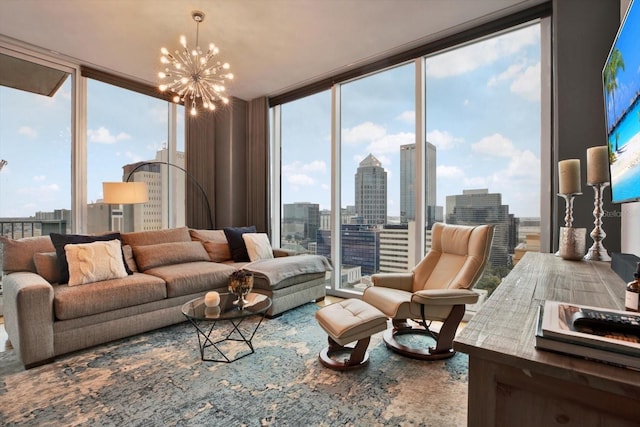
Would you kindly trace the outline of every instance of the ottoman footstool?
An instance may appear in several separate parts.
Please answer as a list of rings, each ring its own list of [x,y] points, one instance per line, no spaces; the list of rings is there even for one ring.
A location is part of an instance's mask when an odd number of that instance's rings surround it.
[[[328,335],[328,346],[319,353],[319,360],[324,366],[332,369],[343,370],[365,366],[368,362],[368,354],[367,350],[371,335],[387,329],[387,318],[381,311],[365,302],[357,299],[348,299],[322,308],[316,312],[316,318],[319,324]],[[341,362],[330,357],[336,353],[343,353],[348,352],[350,357]],[[357,340],[356,345],[351,347],[346,345]]]

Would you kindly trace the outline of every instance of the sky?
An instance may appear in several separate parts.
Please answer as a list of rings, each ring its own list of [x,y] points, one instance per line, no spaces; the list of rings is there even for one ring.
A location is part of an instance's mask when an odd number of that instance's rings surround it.
[[[426,61],[427,140],[437,146],[437,205],[445,207],[446,195],[461,194],[464,189],[486,188],[491,192],[503,193],[503,201],[517,217],[539,217],[540,131],[540,31],[538,24],[529,27],[462,48],[432,56]],[[0,157],[9,162],[0,173],[0,217],[32,216],[35,212],[71,208],[71,83],[69,78],[53,98],[0,87]],[[344,84],[341,88],[341,206],[354,205],[354,176],[359,162],[371,153],[381,161],[388,175],[388,216],[399,216],[400,204],[399,146],[415,142],[414,65],[410,63]],[[87,112],[87,200],[92,203],[102,197],[101,182],[121,180],[123,164],[152,159],[167,142],[167,103],[88,79]],[[305,202],[318,203],[322,209],[329,209],[331,200],[331,92],[327,91],[283,105],[282,110],[282,203]],[[181,125],[178,136],[185,131]]]
[[[431,56],[426,62],[427,140],[437,148],[437,204],[445,208],[446,195],[461,194],[464,189],[486,188],[492,193],[502,193],[502,204],[508,204],[512,213],[520,217],[539,217],[540,156],[540,26],[535,25],[471,45]],[[370,153],[380,160],[388,175],[388,216],[400,216],[400,145],[415,143],[414,64],[410,63],[345,84],[341,87],[341,206],[354,205],[354,178],[359,162]],[[282,106],[282,203],[306,202],[318,203],[321,209],[330,209],[331,151],[330,91],[326,91]]]

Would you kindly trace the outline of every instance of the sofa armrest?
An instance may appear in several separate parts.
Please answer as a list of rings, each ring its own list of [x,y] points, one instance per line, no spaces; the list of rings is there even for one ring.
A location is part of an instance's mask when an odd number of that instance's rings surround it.
[[[473,304],[477,302],[480,294],[468,289],[431,289],[429,290],[421,290],[414,293],[412,297],[412,302],[425,305],[429,305],[448,306],[464,304]]]
[[[282,257],[297,255],[296,251],[294,250],[285,249],[279,248],[273,248],[272,250],[275,258]]]
[[[374,286],[386,287],[405,291],[410,292],[412,291],[413,281],[413,273],[408,272],[406,273],[379,273],[372,275],[372,281]]]
[[[53,309],[53,300],[54,294],[52,285],[39,275],[29,272],[17,272],[3,276],[3,296],[5,329],[20,361],[27,367],[45,361],[54,357],[54,348],[53,325],[54,318]]]

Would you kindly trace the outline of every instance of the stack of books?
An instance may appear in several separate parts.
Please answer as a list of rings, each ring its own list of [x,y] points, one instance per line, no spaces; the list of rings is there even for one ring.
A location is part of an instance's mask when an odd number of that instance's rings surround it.
[[[627,368],[640,369],[640,313],[633,313],[617,310],[573,304],[555,301],[546,301],[544,305],[539,307],[535,340],[537,349],[549,350]],[[589,313],[591,321],[584,322]],[[580,317],[584,323],[580,323]]]

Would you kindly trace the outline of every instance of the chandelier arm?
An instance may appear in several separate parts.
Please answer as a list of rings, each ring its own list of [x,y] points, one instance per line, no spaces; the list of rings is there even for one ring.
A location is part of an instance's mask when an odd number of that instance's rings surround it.
[[[209,222],[211,228],[212,230],[214,226],[213,219],[210,203],[206,193],[202,186],[193,175],[189,173],[186,169],[178,165],[171,163],[167,162],[155,161],[146,161],[140,163],[133,169],[129,173],[126,178],[125,182],[129,182],[134,173],[141,168],[148,165],[165,165],[169,166],[174,167],[184,172],[194,183],[201,192],[206,204]]]
[[[227,104],[230,100],[222,94],[225,92],[225,79],[233,79],[232,73],[224,74],[222,70],[228,69],[229,65],[216,60],[219,50],[213,43],[209,44],[208,50],[204,54],[199,44],[199,25],[204,19],[204,13],[196,10],[191,15],[196,24],[196,36],[194,49],[189,50],[185,36],[180,36],[180,42],[182,49],[175,51],[173,56],[166,48],[160,49],[163,55],[161,59],[163,63],[170,63],[173,69],[166,68],[165,73],[159,73],[161,79],[174,78],[169,84],[160,84],[161,90],[168,90],[175,93],[184,103],[187,99],[191,99],[191,114],[195,115],[197,110],[196,105],[197,98],[201,98],[202,106],[206,106],[211,109],[215,109],[215,102],[220,101]]]

